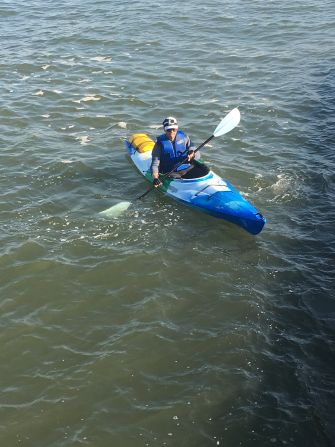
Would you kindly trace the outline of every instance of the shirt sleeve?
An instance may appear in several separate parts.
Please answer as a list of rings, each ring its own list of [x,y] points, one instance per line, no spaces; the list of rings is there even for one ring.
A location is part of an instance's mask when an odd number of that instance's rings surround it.
[[[159,172],[160,161],[161,155],[161,144],[157,142],[156,142],[154,147],[152,151],[152,155],[151,172],[153,174],[158,174]]]
[[[194,150],[196,149],[193,143],[189,137],[187,137],[188,141],[187,142],[187,149],[190,150]],[[197,151],[195,154],[195,160],[199,160],[201,156],[200,151]]]

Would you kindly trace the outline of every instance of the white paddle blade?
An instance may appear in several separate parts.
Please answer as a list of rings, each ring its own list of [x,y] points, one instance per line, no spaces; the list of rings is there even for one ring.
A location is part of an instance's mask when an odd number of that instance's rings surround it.
[[[222,120],[216,128],[213,134],[214,136],[215,137],[220,136],[224,134],[229,132],[239,124],[240,120],[240,113],[238,109],[239,108],[234,108],[231,112],[227,113],[229,114],[224,118]]]
[[[131,202],[123,201],[111,207],[100,212],[99,211],[99,215],[100,215],[107,218],[115,218],[119,217],[122,213],[128,209],[131,204]]]

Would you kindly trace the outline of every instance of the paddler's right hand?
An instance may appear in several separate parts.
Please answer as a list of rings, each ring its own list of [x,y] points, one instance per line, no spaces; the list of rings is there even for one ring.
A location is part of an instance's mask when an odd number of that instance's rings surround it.
[[[162,185],[162,182],[158,179],[160,178],[154,178],[153,181],[153,186],[156,188]]]

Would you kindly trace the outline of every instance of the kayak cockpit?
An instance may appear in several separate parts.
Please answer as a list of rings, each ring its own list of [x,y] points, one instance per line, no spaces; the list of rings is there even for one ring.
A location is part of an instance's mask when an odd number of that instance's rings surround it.
[[[205,177],[209,174],[210,170],[206,165],[202,163],[195,160],[194,160],[191,165],[189,170],[180,178],[185,179],[199,179]]]

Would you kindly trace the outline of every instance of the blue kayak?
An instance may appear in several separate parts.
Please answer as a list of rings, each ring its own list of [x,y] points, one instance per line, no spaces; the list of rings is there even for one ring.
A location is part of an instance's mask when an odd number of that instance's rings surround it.
[[[163,184],[158,189],[166,195],[184,204],[211,215],[220,218],[237,225],[251,234],[256,235],[261,232],[266,220],[258,210],[252,205],[229,183],[217,175],[204,164],[196,161],[194,168],[188,173],[187,178],[172,178],[170,177],[162,179]],[[152,181],[150,168],[151,164],[151,155],[154,143],[146,134],[133,134],[125,143],[131,159],[137,168],[148,180]],[[191,178],[194,174],[195,178]]]

